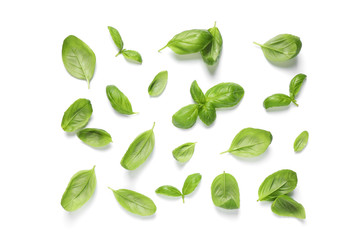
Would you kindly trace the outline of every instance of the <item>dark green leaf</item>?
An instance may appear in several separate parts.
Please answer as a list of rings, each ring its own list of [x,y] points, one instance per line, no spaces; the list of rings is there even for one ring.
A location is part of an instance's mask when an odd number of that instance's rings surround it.
[[[195,148],[195,144],[197,143],[193,143],[189,142],[190,143],[186,143],[178,147],[172,151],[173,157],[178,161],[184,163],[190,160],[193,155]]]
[[[115,44],[118,48],[119,52],[116,56],[121,53],[123,49],[123,45],[124,45],[121,37],[117,29],[114,28],[110,26],[108,26],[108,29]]]
[[[135,112],[133,112],[131,104],[127,97],[115,86],[113,85],[108,85],[106,88],[106,93],[109,100],[113,108],[118,112],[122,114],[129,115],[135,114]]]
[[[209,126],[215,121],[216,117],[216,110],[212,103],[208,102],[206,103],[200,107],[199,112],[199,118],[208,126]]]
[[[205,63],[209,65],[214,65],[218,60],[220,56],[222,49],[223,40],[221,34],[219,30],[216,26],[216,22],[215,21],[214,27],[209,29],[208,31],[210,32],[213,37],[212,41],[204,48],[201,52],[202,57]]]
[[[192,174],[187,177],[184,183],[182,190],[183,195],[188,195],[192,193],[196,188],[200,182],[202,177],[201,174],[197,173],[193,174]]]
[[[291,81],[289,89],[291,98],[295,98],[298,93],[300,90],[304,80],[306,79],[306,75],[304,74],[297,74]]]
[[[165,186],[162,186],[158,188],[157,188],[155,192],[158,194],[159,194],[172,197],[181,197],[182,195],[182,193],[176,188],[172,186],[168,185],[163,185]]]
[[[111,135],[107,132],[101,129],[91,128],[85,128],[87,129],[83,129],[78,132],[77,135],[83,142],[93,147],[102,147],[108,145],[112,140]]]
[[[151,83],[148,88],[148,92],[150,96],[154,96],[152,97],[158,96],[164,91],[167,84],[168,78],[168,71],[160,71],[155,77]]]
[[[266,109],[274,107],[278,107],[287,106],[291,103],[292,99],[288,96],[284,94],[274,94],[265,99],[263,103],[264,108]]]
[[[72,132],[84,127],[88,122],[91,116],[93,111],[92,106],[90,101],[91,100],[79,98],[81,99],[76,100],[64,113],[62,120],[61,126],[65,132]]]
[[[196,80],[194,80],[191,85],[190,92],[193,99],[196,103],[200,104],[204,104],[206,101],[205,96],[201,89],[198,85]]]
[[[306,131],[303,131],[296,139],[294,143],[294,150],[295,152],[299,152],[303,150],[306,146],[308,141],[309,135],[310,134]]]
[[[305,210],[303,206],[299,203],[294,200],[290,197],[286,195],[282,195],[278,197],[277,197],[273,203],[271,207],[272,211],[276,214],[281,216],[296,217],[294,218],[305,219],[306,217]]]
[[[235,83],[220,83],[211,88],[205,93],[206,101],[212,103],[215,108],[219,108],[232,107],[238,104],[244,95],[244,89],[239,85]]]
[[[240,206],[240,197],[239,188],[236,179],[230,174],[224,172],[224,173],[217,176],[213,181],[211,187],[212,200],[215,206],[217,206],[226,209],[238,209]]]
[[[141,64],[142,63],[142,59],[141,55],[137,52],[133,50],[126,50],[125,48],[122,52],[123,56],[128,60],[137,62]]]
[[[172,116],[172,122],[176,127],[186,129],[191,128],[196,122],[198,115],[198,105],[196,104],[191,104],[182,108],[178,111]]]

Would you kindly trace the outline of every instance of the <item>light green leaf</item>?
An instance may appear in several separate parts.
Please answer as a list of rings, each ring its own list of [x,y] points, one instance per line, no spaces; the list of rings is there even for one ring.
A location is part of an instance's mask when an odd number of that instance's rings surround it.
[[[160,71],[155,77],[151,83],[148,88],[148,91],[149,95],[155,97],[160,95],[165,89],[167,84],[168,78],[168,71]]]
[[[306,217],[305,210],[303,206],[299,203],[294,200],[290,197],[286,195],[281,195],[276,198],[271,207],[272,211],[276,214],[281,216],[296,217],[294,218],[305,219]]]
[[[178,147],[172,151],[173,157],[178,161],[184,163],[190,160],[193,155],[195,148],[195,141],[194,143],[188,142],[190,143],[186,143]]]
[[[85,128],[76,133],[80,140],[81,140],[85,143],[93,147],[102,147],[108,145],[112,140],[111,135],[107,132],[105,130],[93,128]]]
[[[182,191],[183,195],[188,195],[192,193],[196,188],[200,182],[202,177],[201,174],[197,173],[193,174],[192,174],[187,177],[183,185]]]
[[[204,48],[201,52],[202,57],[205,63],[209,65],[214,65],[218,60],[220,56],[222,49],[223,40],[221,34],[219,30],[216,26],[216,22],[215,21],[214,27],[209,29],[208,31],[210,32],[213,37],[212,41]]]
[[[199,104],[204,104],[206,101],[205,96],[201,89],[198,85],[196,80],[194,80],[191,85],[190,90],[191,95],[194,101]]]
[[[238,209],[240,206],[240,197],[239,188],[236,179],[230,174],[224,172],[224,173],[217,176],[213,181],[211,186],[211,190],[212,200],[215,206],[220,207],[226,209]]]
[[[135,114],[135,112],[133,112],[131,103],[130,102],[126,96],[115,86],[113,85],[108,85],[106,88],[106,93],[109,100],[113,108],[118,112],[122,114],[129,115]]]
[[[304,74],[298,74],[291,80],[289,88],[290,96],[291,98],[295,99],[296,96],[300,90],[304,80],[305,80],[307,76]]]
[[[270,96],[264,100],[263,105],[265,109],[276,107],[288,106],[291,103],[292,99],[288,96],[284,94],[275,94]]]
[[[200,107],[199,112],[199,117],[203,122],[204,123],[208,126],[209,126],[215,121],[216,117],[216,110],[212,103],[210,102],[208,102],[206,103]]]
[[[92,106],[90,101],[91,100],[79,98],[81,99],[76,100],[64,113],[62,120],[61,126],[65,132],[72,132],[77,130],[86,126],[91,116],[93,111]]]
[[[206,99],[206,101],[212,103],[215,108],[219,108],[232,107],[238,104],[244,95],[244,89],[239,85],[235,83],[221,83],[214,86],[207,91],[205,95]]]
[[[196,104],[191,104],[182,108],[178,111],[172,116],[172,122],[176,127],[186,129],[191,128],[196,122],[198,115],[198,105]]]
[[[162,186],[158,188],[157,188],[155,192],[158,194],[159,194],[172,197],[181,197],[182,195],[182,193],[176,188],[172,186],[168,185],[163,185],[165,186]]]
[[[141,55],[137,52],[133,50],[129,50],[123,49],[122,53],[123,55],[127,60],[134,61],[141,64],[142,63],[142,59]]]
[[[115,44],[118,48],[119,52],[116,56],[120,54],[121,54],[121,53],[123,49],[123,45],[124,45],[121,37],[117,29],[114,28],[110,26],[108,26],[108,29]]]
[[[306,146],[308,142],[309,134],[307,131],[303,131],[296,139],[294,143],[294,150],[295,152],[299,152],[303,150]]]

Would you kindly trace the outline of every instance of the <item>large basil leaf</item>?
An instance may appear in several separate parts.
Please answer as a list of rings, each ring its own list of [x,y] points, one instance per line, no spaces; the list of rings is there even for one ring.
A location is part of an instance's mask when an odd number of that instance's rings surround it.
[[[218,60],[220,56],[222,49],[223,40],[221,34],[219,30],[216,26],[216,22],[215,21],[214,27],[207,30],[212,34],[213,38],[209,45],[204,48],[201,52],[202,57],[205,63],[209,65],[214,65]]]
[[[114,28],[110,26],[108,26],[108,29],[113,40],[115,44],[118,48],[119,51],[117,55],[115,56],[118,56],[122,52],[124,44],[120,35],[117,29]]]
[[[196,188],[200,182],[202,177],[201,174],[197,173],[193,174],[192,174],[187,177],[183,185],[182,192],[184,196],[187,195],[191,194]]]
[[[163,185],[165,186],[162,186],[158,188],[157,188],[155,192],[158,194],[159,194],[172,197],[181,197],[182,195],[182,193],[176,188],[172,186],[168,185]]]
[[[199,104],[204,104],[206,101],[205,96],[201,89],[198,85],[196,80],[194,80],[191,85],[190,90],[191,95],[194,101]]]
[[[129,170],[133,170],[137,168],[146,161],[146,160],[149,156],[153,150],[155,143],[155,136],[153,131],[155,124],[154,122],[152,129],[149,130],[144,132],[136,137],[135,139],[131,144],[123,157],[121,161],[121,165],[126,169]]]
[[[294,218],[305,219],[306,217],[305,210],[303,206],[290,197],[286,195],[281,195],[276,198],[271,207],[272,211],[276,214],[281,216],[296,217]]]
[[[196,122],[198,115],[198,105],[196,104],[191,104],[182,108],[178,111],[172,116],[172,122],[176,127],[186,129],[191,128]]]
[[[175,35],[167,44],[167,45],[160,49],[159,52],[165,48],[168,47],[173,50],[176,54],[180,54],[181,55],[195,53],[199,52],[205,48],[211,41],[213,37],[209,31],[205,30],[194,29],[192,30],[187,30]]]
[[[178,161],[184,163],[190,160],[193,155],[195,149],[195,145],[196,143],[189,142],[189,143],[182,144],[182,145],[176,148],[172,151],[173,157]]]
[[[93,128],[87,128],[80,130],[77,134],[77,135],[81,141],[82,140],[85,143],[93,147],[102,147],[108,145],[112,140],[111,135],[107,132],[105,130]]]
[[[142,59],[141,55],[137,52],[133,50],[129,50],[123,49],[122,53],[123,55],[127,60],[134,61],[141,64],[142,63]]]
[[[113,108],[118,112],[122,114],[129,115],[135,114],[135,112],[133,112],[131,103],[130,102],[126,96],[115,86],[113,85],[108,85],[106,88],[106,93],[109,100]]]
[[[215,206],[217,206],[226,209],[238,209],[240,206],[240,197],[239,188],[236,179],[230,174],[224,172],[224,173],[217,176],[213,181],[211,186],[211,190],[212,200]]]
[[[62,120],[61,126],[65,132],[72,132],[84,127],[88,122],[91,116],[93,111],[92,106],[90,101],[91,100],[79,98],[81,99],[76,100],[64,113]]]
[[[300,90],[304,80],[306,79],[306,75],[304,74],[298,74],[291,80],[289,88],[290,96],[291,98],[295,98],[298,93]]]
[[[241,157],[253,157],[258,156],[265,152],[272,141],[272,134],[268,131],[260,129],[250,128],[245,128],[238,133],[233,140],[230,147],[227,151],[223,152],[224,153],[228,152],[234,155]]]
[[[278,196],[287,194],[294,190],[296,188],[297,184],[297,173],[291,170],[285,169],[286,170],[281,170],[274,173],[268,176],[259,187],[258,194],[259,198],[258,201],[271,201],[278,197]]]
[[[149,95],[154,97],[158,96],[164,91],[167,84],[168,78],[168,71],[160,71],[155,77],[151,83],[148,88],[148,91]]]
[[[216,117],[216,110],[214,106],[211,102],[208,102],[204,104],[199,108],[199,117],[203,122],[204,123],[208,126],[209,126],[215,121]]]
[[[221,83],[214,86],[207,91],[205,95],[206,99],[206,101],[212,103],[215,108],[220,108],[231,107],[237,105],[240,101],[244,95],[244,89],[239,85],[235,83]]]
[[[295,152],[299,152],[303,150],[306,146],[308,141],[309,135],[310,134],[306,131],[303,131],[296,139],[294,143],[294,146],[293,147]]]
[[[108,188],[112,190],[115,197],[118,202],[123,208],[132,213],[135,214],[142,216],[148,216],[153,215],[156,211],[157,210],[156,206],[152,200],[146,196],[134,191],[129,190],[125,189],[114,190],[110,188]]]
[[[299,37],[289,34],[280,34],[271,39],[265,43],[263,44],[259,44],[254,42],[255,44],[260,46],[264,54],[264,55],[269,61],[274,62],[281,62],[289,60],[297,56],[301,50],[302,44]]]
[[[92,50],[88,45],[75,36],[71,35],[64,40],[62,48],[62,59],[65,67],[69,74],[78,79],[86,80],[89,88],[90,88],[90,81],[93,77],[95,69],[96,60],[96,56]]]
[[[78,209],[84,205],[91,197],[95,191],[96,185],[95,166],[89,170],[82,170],[73,175],[62,197],[61,202],[62,207],[67,211],[74,211]]]
[[[288,96],[284,94],[275,94],[270,96],[264,100],[263,105],[265,109],[276,107],[288,106],[291,103],[292,99]]]

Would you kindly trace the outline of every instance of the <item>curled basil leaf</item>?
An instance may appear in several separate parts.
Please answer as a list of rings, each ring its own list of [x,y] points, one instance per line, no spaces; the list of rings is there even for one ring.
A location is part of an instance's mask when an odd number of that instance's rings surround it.
[[[288,106],[292,101],[292,99],[288,96],[284,94],[275,94],[268,97],[264,100],[263,105],[265,109],[276,107]]]
[[[122,53],[123,48],[124,44],[120,35],[117,29],[114,28],[110,26],[108,26],[108,29],[113,40],[115,44],[118,48],[119,51],[117,55],[115,56],[117,56]]]
[[[128,60],[137,62],[141,64],[142,63],[142,59],[141,55],[137,52],[133,50],[129,50],[123,49],[122,53],[124,57]]]
[[[81,141],[82,140],[85,143],[93,147],[102,147],[108,145],[112,140],[111,135],[107,132],[105,130],[93,128],[87,128],[80,130],[77,134],[77,135]]]
[[[90,101],[91,100],[79,98],[81,99],[76,100],[64,113],[62,120],[61,126],[65,132],[72,132],[84,127],[88,122],[91,116],[93,111],[92,106]]]
[[[190,160],[194,153],[196,143],[188,142],[190,143],[187,143],[183,144],[172,151],[173,157],[178,161],[184,163]]]
[[[67,211],[71,212],[76,210],[83,206],[91,197],[95,191],[96,185],[95,166],[89,170],[82,170],[73,175],[62,197],[61,202],[62,207]]]
[[[182,108],[178,111],[172,116],[172,122],[176,127],[186,129],[191,128],[196,122],[198,115],[198,105],[196,104],[191,104]]]
[[[290,197],[286,195],[281,195],[276,198],[271,207],[272,211],[276,214],[281,216],[296,217],[294,218],[305,219],[306,217],[305,210],[303,206]]]
[[[199,108],[199,117],[202,121],[202,122],[208,126],[209,126],[215,121],[216,117],[216,110],[214,106],[211,102],[208,102],[204,104]]]
[[[71,35],[64,40],[62,48],[62,59],[65,67],[69,74],[76,78],[87,81],[88,88],[90,88],[90,82],[93,77],[95,69],[96,60],[96,56],[92,50],[88,45],[75,36]]]
[[[190,90],[191,95],[194,101],[199,104],[204,104],[206,101],[205,96],[201,89],[198,85],[196,80],[194,80],[191,85]]]
[[[304,80],[306,79],[306,75],[304,74],[298,74],[291,80],[289,89],[290,95],[291,98],[294,99],[300,90]]]
[[[113,108],[118,112],[122,114],[129,115],[135,114],[135,112],[133,112],[131,103],[130,102],[126,96],[115,86],[113,85],[108,85],[106,88],[106,93],[109,100]]]
[[[295,152],[299,152],[303,150],[306,146],[308,141],[309,135],[310,134],[306,131],[303,131],[296,139],[294,143],[294,146],[293,147]]]
[[[157,188],[155,192],[158,194],[159,194],[172,197],[181,197],[182,195],[182,193],[176,188],[172,186],[168,185],[163,185],[165,186],[162,186],[158,188]]]
[[[167,84],[168,78],[168,71],[160,71],[155,77],[151,83],[148,88],[148,91],[149,95],[155,97],[160,95],[165,89]]]
[[[214,65],[218,60],[220,56],[222,50],[223,40],[221,34],[219,30],[216,26],[216,22],[215,21],[214,27],[207,30],[212,34],[213,38],[212,40],[201,52],[202,57],[205,63],[209,65]]]
[[[240,196],[238,184],[235,178],[230,174],[224,172],[224,173],[217,176],[213,181],[211,186],[211,190],[212,200],[215,206],[220,207],[226,209],[238,209],[240,206]]]
[[[232,107],[238,104],[244,95],[244,89],[239,85],[235,83],[221,83],[214,86],[207,91],[205,95],[206,99],[206,101],[212,103],[215,108],[219,108]]]

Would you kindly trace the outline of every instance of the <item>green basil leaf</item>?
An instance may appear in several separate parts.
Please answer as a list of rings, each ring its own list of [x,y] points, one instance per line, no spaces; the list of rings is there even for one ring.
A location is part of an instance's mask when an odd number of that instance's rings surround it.
[[[276,214],[281,216],[296,217],[294,218],[305,219],[306,217],[305,210],[303,206],[299,203],[294,200],[290,197],[286,195],[281,195],[276,198],[271,207],[272,211]]]
[[[108,26],[108,29],[113,40],[115,44],[118,48],[119,51],[117,55],[115,56],[117,56],[122,53],[124,43],[123,42],[121,37],[117,29],[114,28],[110,26]]]
[[[244,89],[239,85],[235,83],[221,83],[214,86],[207,91],[205,95],[207,102],[209,102],[213,104],[215,108],[219,108],[232,107],[238,104],[244,95]]]
[[[204,123],[208,126],[209,126],[215,121],[216,117],[216,110],[214,106],[211,102],[207,102],[199,108],[199,117],[203,122]]]
[[[178,161],[184,163],[190,160],[193,155],[195,149],[195,145],[196,143],[189,142],[189,143],[182,144],[182,145],[176,148],[172,151],[173,157]]]
[[[69,74],[78,79],[86,80],[89,88],[90,88],[90,81],[93,77],[95,69],[96,60],[96,56],[92,50],[88,45],[78,38],[72,35],[70,35],[64,40],[62,48],[62,59],[65,67]]]
[[[188,195],[192,193],[196,188],[200,182],[202,177],[201,174],[197,173],[193,174],[192,174],[187,177],[183,185],[182,191],[183,195]]]
[[[290,95],[291,98],[295,98],[298,93],[299,92],[304,80],[305,80],[307,76],[304,74],[298,74],[291,80],[289,89]]]
[[[172,116],[172,122],[176,127],[186,129],[191,128],[196,122],[198,115],[198,105],[196,104],[191,104],[182,108],[178,111]]]
[[[276,107],[288,106],[291,103],[292,99],[288,96],[284,94],[275,94],[270,96],[264,100],[263,105],[265,109]]]
[[[220,207],[226,209],[238,209],[240,206],[240,196],[238,184],[235,178],[230,174],[224,172],[224,173],[217,176],[213,181],[211,186],[211,190],[212,200],[215,206]]]
[[[61,202],[62,207],[67,211],[74,211],[78,209],[84,205],[91,197],[95,191],[96,185],[95,166],[89,170],[82,170],[73,175],[62,197]]]
[[[254,41],[255,44],[260,46],[264,54],[264,55],[269,61],[274,62],[283,62],[291,59],[297,56],[301,50],[302,44],[299,37],[289,34],[280,34],[271,39],[265,43],[263,44],[259,44],[255,42]]]
[[[194,29],[192,30],[187,30],[175,35],[167,44],[167,45],[160,49],[159,52],[165,48],[168,47],[173,50],[176,54],[180,54],[181,55],[195,53],[199,52],[205,48],[211,41],[213,37],[209,31],[205,30]]]
[[[268,176],[259,187],[258,194],[259,198],[258,201],[271,201],[278,197],[278,196],[287,194],[294,190],[296,188],[297,184],[297,175],[295,171],[284,169],[286,170],[281,170],[274,173]]]
[[[155,136],[153,131],[155,124],[154,122],[152,129],[149,130],[144,132],[136,137],[135,139],[131,144],[123,157],[121,161],[121,165],[126,169],[129,170],[133,170],[137,168],[146,161],[146,160],[149,156],[153,150],[155,143]]]
[[[190,90],[191,95],[194,101],[199,104],[204,104],[206,101],[205,96],[201,89],[198,85],[196,80],[194,80],[191,85]]]
[[[255,157],[260,155],[265,152],[272,141],[272,134],[268,131],[252,128],[245,128],[238,133],[233,140],[230,147],[228,151],[222,152],[224,153],[228,152],[234,155],[241,157]]]
[[[295,152],[299,152],[303,150],[306,146],[308,141],[309,135],[310,134],[306,131],[303,131],[296,139],[294,143],[294,150]]]
[[[79,98],[81,99],[76,100],[64,113],[62,120],[61,126],[65,132],[72,132],[84,127],[88,122],[91,116],[93,111],[92,106],[90,101],[91,100]]]
[[[141,64],[142,63],[142,59],[141,55],[137,52],[133,50],[129,50],[123,49],[122,54],[127,60],[133,61],[137,62]]]
[[[214,27],[207,30],[212,34],[213,38],[212,40],[201,52],[202,57],[205,63],[209,65],[214,65],[218,60],[220,56],[222,49],[223,40],[221,34],[219,30],[216,26],[216,22],[215,21]]]
[[[112,190],[115,197],[118,202],[123,208],[132,213],[135,214],[142,216],[148,216],[153,215],[156,211],[157,210],[156,206],[152,200],[146,196],[134,191],[129,190],[125,189],[114,190],[110,188],[108,188]]]
[[[77,135],[81,141],[82,140],[85,143],[93,147],[102,147],[108,145],[112,140],[111,135],[107,132],[105,130],[93,128],[87,128],[80,130],[77,134]]]
[[[113,108],[118,112],[122,114],[129,115],[135,114],[135,112],[133,112],[131,104],[127,97],[115,86],[113,85],[108,85],[106,88],[106,93],[109,100]]]
[[[159,194],[172,197],[181,197],[182,195],[182,193],[176,188],[172,186],[168,185],[163,185],[165,186],[162,186],[158,188],[157,188],[155,192],[158,194]]]
[[[160,71],[155,77],[151,83],[148,88],[148,92],[150,96],[154,96],[152,97],[158,96],[164,91],[167,84],[168,78],[168,71]]]

